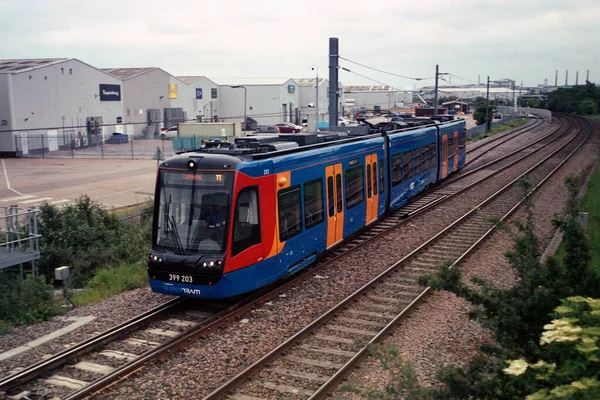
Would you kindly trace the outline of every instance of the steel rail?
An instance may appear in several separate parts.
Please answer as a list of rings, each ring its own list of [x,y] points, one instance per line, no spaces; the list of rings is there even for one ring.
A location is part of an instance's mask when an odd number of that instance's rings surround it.
[[[364,292],[393,272],[401,265],[460,224],[467,218],[511,188],[522,178],[543,165],[567,146],[580,135],[576,135],[567,143],[540,161],[482,202],[479,206],[470,211],[387,269],[368,283],[362,287],[307,326],[288,339],[277,348],[271,351],[259,360],[205,397],[204,400],[223,398],[230,394],[230,391],[242,384],[251,376],[262,370],[263,365],[270,364],[283,353],[287,352],[298,342],[307,335],[329,320],[341,310],[346,308]],[[366,347],[364,347],[332,377],[309,398],[323,398],[356,362],[366,355]],[[394,326],[405,317],[413,307],[425,298],[430,289],[426,288],[378,334],[369,343],[380,340]],[[561,163],[550,171],[526,196],[532,193],[544,183],[574,154],[586,143],[592,133],[588,133],[584,140],[563,159]],[[489,235],[496,228],[497,222],[493,227],[487,230],[482,237],[455,261],[454,265],[460,261]],[[513,213],[524,200],[525,196],[502,217],[504,219]]]

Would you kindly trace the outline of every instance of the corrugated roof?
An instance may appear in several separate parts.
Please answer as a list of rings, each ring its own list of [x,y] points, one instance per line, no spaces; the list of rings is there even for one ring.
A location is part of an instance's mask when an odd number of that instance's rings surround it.
[[[159,69],[155,67],[144,67],[142,68],[103,68],[102,71],[106,72],[118,78],[123,79],[127,79],[147,73],[154,70]]]
[[[255,85],[281,85],[285,83],[292,78],[213,78],[210,79],[218,85],[226,86],[239,85],[246,85],[250,86]]]
[[[293,78],[297,85],[303,87],[314,87],[315,85],[316,77],[314,78]],[[326,78],[319,78],[319,84],[321,84],[325,79]]]
[[[178,76],[176,77],[187,84],[190,84],[195,82],[206,77],[203,76]]]
[[[393,87],[385,85],[378,85],[372,86],[365,85],[363,86],[345,86],[344,89],[345,92],[358,92],[379,91],[400,91],[402,90],[394,89]]]
[[[57,63],[66,61],[69,58],[47,58],[43,59],[4,59],[0,60],[0,73],[17,73],[36,68],[38,68]]]

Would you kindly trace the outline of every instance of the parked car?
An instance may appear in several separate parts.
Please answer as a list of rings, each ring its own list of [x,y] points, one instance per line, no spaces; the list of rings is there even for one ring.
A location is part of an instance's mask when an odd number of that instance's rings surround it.
[[[297,133],[301,132],[302,128],[301,126],[296,125],[292,123],[279,123],[279,124],[274,125],[278,127],[280,132],[283,133]]]
[[[351,124],[351,121],[345,118],[338,118],[338,126],[347,126]]]
[[[178,135],[178,127],[176,126],[172,126],[174,127],[171,127],[162,131],[161,132],[159,136],[160,136],[160,139],[165,140],[171,138],[176,138]]]
[[[280,133],[280,130],[278,126],[274,125],[258,125],[256,131],[255,129],[254,133]]]

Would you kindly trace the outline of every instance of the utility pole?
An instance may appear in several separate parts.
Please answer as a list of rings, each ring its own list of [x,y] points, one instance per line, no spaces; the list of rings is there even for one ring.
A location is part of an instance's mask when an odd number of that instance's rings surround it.
[[[484,137],[488,137],[488,129],[489,107],[489,88],[490,80],[488,75],[487,79],[487,83],[486,100],[485,122],[485,132]]]
[[[568,70],[566,70],[565,82],[565,86],[568,86]]]
[[[318,66],[315,64],[313,64],[312,67],[316,74],[316,95],[315,106],[317,125],[317,131],[318,131],[319,111],[319,83],[318,70]]]
[[[555,77],[555,87],[558,87],[558,70],[556,70]]]
[[[329,41],[329,128],[337,126],[338,112],[338,99],[339,95],[338,91],[339,73],[338,71],[339,67],[339,38],[330,38]]]
[[[435,83],[434,102],[434,116],[437,116],[438,106],[438,82],[439,68],[438,64],[436,64],[435,79]]]
[[[448,73],[439,73],[439,65],[436,64],[435,83],[434,105],[434,116],[438,116],[438,79],[440,75],[448,75]]]
[[[578,83],[578,71],[576,71],[576,79],[575,84],[577,87]]]

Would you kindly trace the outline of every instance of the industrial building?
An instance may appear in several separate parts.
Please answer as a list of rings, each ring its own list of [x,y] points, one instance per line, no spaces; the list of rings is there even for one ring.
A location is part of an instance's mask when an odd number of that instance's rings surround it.
[[[94,130],[88,134],[86,127],[89,120],[99,117],[105,123],[116,123],[122,115],[123,103],[122,83],[119,79],[101,70],[76,59],[58,58],[54,59],[20,59],[0,60],[0,156],[15,156],[17,151],[24,154],[57,150],[64,146],[79,145],[96,145],[103,135],[110,134],[104,126]]]
[[[123,104],[123,120],[125,132],[120,133],[139,135],[144,135],[149,138],[159,134],[163,127],[167,128],[194,116],[195,93],[191,92],[187,83],[163,70],[155,67],[147,68],[105,68],[104,71],[121,80],[125,97]]]
[[[177,78],[186,83],[188,92],[187,98],[192,99],[192,114],[187,116],[190,118],[194,118],[198,121],[207,121],[218,119],[219,111],[219,104],[218,85],[207,77],[201,76],[178,76]]]
[[[396,108],[403,108],[412,105],[413,101],[413,97],[412,92],[403,91],[386,85],[380,85],[378,86],[345,86],[343,91],[345,98],[345,110],[347,115],[357,112],[364,109],[371,110],[377,109],[388,110]]]
[[[253,119],[259,124],[274,124],[284,122],[294,122],[300,108],[300,97],[297,83],[291,78],[234,78],[230,79],[212,79],[219,87],[219,95],[220,113],[217,119],[229,122],[243,121],[245,116]]]
[[[319,121],[328,121],[328,101],[329,81],[323,78],[319,78],[318,97],[318,102],[317,99],[316,77],[314,78],[294,78],[298,85],[300,104],[300,122],[307,119],[309,114],[315,114],[316,110],[315,108],[318,104],[319,112]]]

